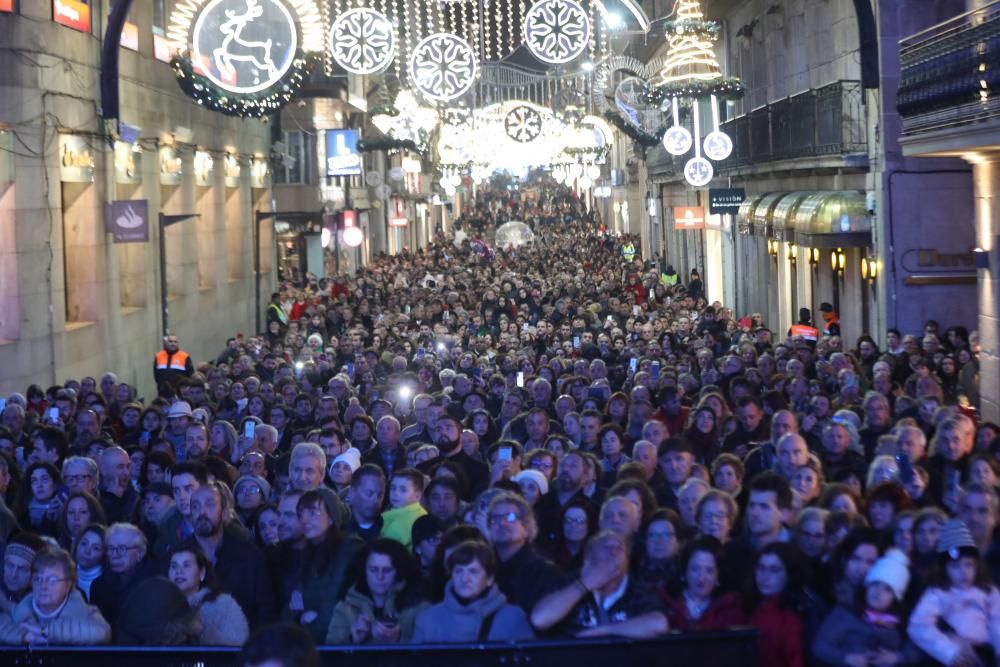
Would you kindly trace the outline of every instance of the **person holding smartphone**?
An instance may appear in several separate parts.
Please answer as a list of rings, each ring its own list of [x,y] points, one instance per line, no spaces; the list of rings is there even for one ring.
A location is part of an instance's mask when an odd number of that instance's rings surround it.
[[[419,583],[419,573],[413,557],[399,542],[379,537],[370,544],[360,561],[364,564],[345,597],[335,607],[324,644],[388,644],[409,642],[412,638],[416,616],[429,606]]]

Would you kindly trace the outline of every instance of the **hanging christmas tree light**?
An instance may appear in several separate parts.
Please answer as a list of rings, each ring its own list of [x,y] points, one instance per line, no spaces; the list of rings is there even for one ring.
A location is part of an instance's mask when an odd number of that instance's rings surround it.
[[[726,159],[732,152],[733,142],[719,127],[719,99],[735,99],[741,97],[744,91],[743,83],[739,79],[724,77],[713,49],[719,35],[719,23],[705,19],[699,0],[676,0],[674,18],[665,24],[669,44],[667,56],[660,71],[658,86],[651,96],[651,101],[660,102],[664,111],[670,110],[674,124],[663,133],[663,146],[671,154],[677,156],[685,155],[694,146],[696,155],[686,163],[684,170],[686,180],[697,188],[708,184],[715,173],[710,160],[720,161]],[[706,134],[703,145],[698,104],[707,98],[710,102],[712,117],[712,131]],[[694,135],[680,122],[680,107],[683,103],[692,109]],[[702,146],[708,159],[702,156]]]

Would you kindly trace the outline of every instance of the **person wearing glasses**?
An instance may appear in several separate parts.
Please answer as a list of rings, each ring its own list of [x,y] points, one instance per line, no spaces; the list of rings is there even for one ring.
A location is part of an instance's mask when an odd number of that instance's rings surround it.
[[[539,531],[531,505],[522,496],[507,492],[494,497],[489,506],[487,517],[490,541],[496,551],[498,559],[496,582],[499,589],[509,601],[527,611],[551,588],[552,583],[558,580],[560,572],[552,562],[538,552],[532,544]]]
[[[100,609],[101,615],[111,623],[117,623],[122,602],[133,588],[142,581],[152,575],[152,566],[146,558],[148,547],[147,539],[140,529],[129,523],[115,523],[108,528],[105,535],[105,550],[109,567],[91,584],[90,601]]]
[[[97,607],[87,604],[76,585],[76,568],[70,555],[62,549],[48,548],[38,553],[33,560],[31,570],[31,592],[13,610],[0,616],[0,643],[11,645],[87,645],[108,643],[111,637],[111,628]]]

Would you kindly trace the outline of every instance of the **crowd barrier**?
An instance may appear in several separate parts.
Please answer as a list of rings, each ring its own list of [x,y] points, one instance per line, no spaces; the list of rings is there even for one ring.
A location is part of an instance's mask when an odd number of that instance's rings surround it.
[[[510,644],[470,644],[456,645],[434,644],[371,647],[337,646],[320,647],[322,664],[340,667],[491,667],[529,666],[534,667],[615,667],[619,665],[637,665],[643,667],[666,667],[695,666],[758,667],[757,632],[754,628],[720,632],[673,634],[654,640],[593,639],[568,641],[539,641]],[[237,649],[194,647],[101,647],[0,647],[0,665],[99,667],[118,665],[149,667],[228,667],[236,664]]]

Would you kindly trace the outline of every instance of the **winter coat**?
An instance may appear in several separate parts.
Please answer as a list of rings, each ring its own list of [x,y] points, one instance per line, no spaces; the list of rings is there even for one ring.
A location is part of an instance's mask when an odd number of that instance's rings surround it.
[[[920,662],[920,654],[906,638],[904,627],[891,628],[872,624],[842,605],[838,605],[829,614],[821,626],[813,642],[813,656],[824,664],[835,665],[844,665],[846,656],[851,654],[875,652],[886,650],[899,654],[902,660],[901,664],[916,664]]]
[[[274,620],[275,610],[273,595],[274,590],[262,553],[247,535],[246,530],[234,520],[224,525],[222,542],[217,548],[215,556],[215,570],[220,588],[231,595],[245,614],[250,627],[255,628]],[[169,562],[165,556],[161,560],[161,572],[167,572]],[[196,536],[191,536],[184,543],[198,548]]]
[[[667,597],[666,602],[670,630],[691,631],[723,630],[736,626],[746,625],[746,617],[744,613],[742,601],[738,594],[726,593],[713,597],[709,606],[698,620],[691,619],[683,593],[682,595]]]
[[[108,644],[111,638],[111,628],[96,606],[87,604],[79,591],[73,588],[70,592],[64,607],[55,618],[44,620],[37,618],[33,605],[33,594],[26,595],[11,612],[0,617],[0,643],[11,645],[23,645],[23,631],[19,628],[22,623],[29,622],[37,624],[46,630],[49,645],[69,645]]]
[[[142,582],[155,574],[154,565],[148,560],[143,560],[130,572],[123,576],[114,572],[108,568],[104,569],[101,575],[96,578],[90,586],[89,601],[99,609],[102,616],[115,626],[116,633],[119,620],[121,607],[129,592]]]
[[[935,660],[947,665],[951,664],[956,655],[961,651],[963,642],[975,646],[990,644],[996,652],[1000,654],[1000,592],[995,586],[986,591],[976,586],[965,590],[932,588],[926,590],[911,615],[908,630],[911,640]],[[951,630],[947,631],[938,626],[940,622],[946,623]]]
[[[425,610],[417,616],[412,639],[413,643],[450,643],[477,642],[485,617],[494,614],[487,641],[510,641],[531,640],[534,636],[533,629],[524,611],[517,606],[508,604],[506,598],[494,584],[484,595],[464,605],[456,597],[450,585],[446,589],[444,601]]]
[[[785,667],[804,667],[802,620],[794,610],[782,608],[778,596],[763,599],[750,617],[750,624],[758,628],[760,632],[760,665],[781,665]]]
[[[382,513],[383,525],[380,537],[396,540],[409,550],[412,546],[412,526],[416,520],[428,512],[417,502],[402,507],[388,510]]]
[[[358,617],[364,615],[374,619],[376,615],[374,601],[370,595],[359,592],[356,587],[351,587],[344,600],[340,601],[334,609],[324,644],[352,644],[351,630]],[[397,608],[397,598],[405,585],[400,582],[389,595],[381,612],[383,616],[391,615],[398,618],[401,632],[400,642],[409,642],[412,638],[417,615],[429,607],[429,603],[422,601],[401,609]],[[364,643],[375,643],[373,638],[369,637]]]
[[[197,609],[202,630],[198,638],[197,644],[204,646],[243,646],[249,635],[249,628],[246,616],[242,609],[233,597],[226,593],[220,593],[213,599],[207,599],[211,591],[206,588],[187,597],[190,607]]]
[[[541,598],[550,592],[562,576],[560,570],[550,561],[529,544],[524,546],[514,555],[506,561],[499,563],[495,579],[498,587],[511,604],[517,605],[528,613]]]
[[[315,642],[319,643],[324,640],[328,631],[335,606],[345,595],[352,577],[350,571],[356,559],[365,546],[362,539],[352,534],[344,534],[339,545],[322,572],[317,572],[312,568],[304,574],[301,589],[304,610],[317,612],[317,616],[309,623],[302,626],[312,635]],[[293,620],[297,613],[291,611],[286,607],[283,611],[284,620]]]

